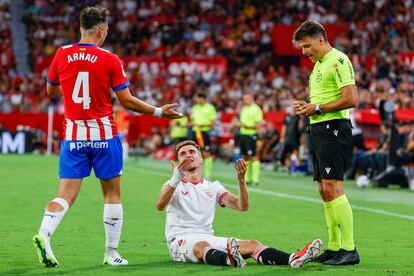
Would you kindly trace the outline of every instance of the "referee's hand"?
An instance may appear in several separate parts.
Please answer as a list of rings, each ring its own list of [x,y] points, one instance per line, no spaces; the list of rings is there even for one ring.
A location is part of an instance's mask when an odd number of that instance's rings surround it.
[[[307,103],[303,101],[297,101],[293,103],[293,107],[297,115],[306,116],[310,116],[314,114],[316,109],[316,105],[315,104]]]
[[[299,112],[301,107],[307,104],[305,101],[294,101],[292,105],[292,107],[296,115]]]

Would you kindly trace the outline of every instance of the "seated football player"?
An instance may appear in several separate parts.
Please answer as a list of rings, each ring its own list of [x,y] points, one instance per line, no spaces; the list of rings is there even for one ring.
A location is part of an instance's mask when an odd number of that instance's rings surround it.
[[[178,167],[172,161],[173,173],[171,179],[166,182],[158,196],[156,204],[157,209],[161,211],[166,209],[166,237],[170,255],[174,261],[195,263],[202,262],[212,265],[242,267],[246,265],[245,258],[251,257],[260,264],[267,265],[289,265],[295,268],[304,266],[307,262],[315,260],[322,245],[322,241],[318,239],[311,242],[297,253],[287,253],[278,249],[264,245],[255,240],[242,240],[231,237],[227,238],[214,236],[212,225],[214,218],[216,204],[242,212],[248,210],[248,194],[245,181],[246,163],[243,159],[237,161],[235,165],[239,187],[239,196],[233,195],[228,191],[217,181],[213,182],[203,178],[202,171],[202,159],[199,147],[192,141],[184,141],[176,145]]]

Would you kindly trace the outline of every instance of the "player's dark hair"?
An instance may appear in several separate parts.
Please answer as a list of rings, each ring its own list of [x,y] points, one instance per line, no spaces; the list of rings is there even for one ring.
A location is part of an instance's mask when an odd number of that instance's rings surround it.
[[[105,7],[100,6],[96,5],[97,6],[92,6],[84,8],[81,12],[80,17],[80,26],[84,29],[90,29],[99,24],[107,22],[110,13],[109,12]]]
[[[207,95],[203,92],[201,92],[197,94],[197,97],[206,99],[207,97]]]
[[[294,41],[300,41],[306,37],[310,37],[314,38],[320,36],[324,37],[324,41],[327,41],[327,35],[325,30],[323,26],[318,22],[314,20],[308,20],[303,23],[300,26],[294,33],[293,38]]]
[[[194,141],[190,140],[186,140],[177,144],[175,150],[176,148],[176,153],[178,157],[179,150],[183,147],[189,145],[191,145],[198,149],[200,152],[200,148]]]

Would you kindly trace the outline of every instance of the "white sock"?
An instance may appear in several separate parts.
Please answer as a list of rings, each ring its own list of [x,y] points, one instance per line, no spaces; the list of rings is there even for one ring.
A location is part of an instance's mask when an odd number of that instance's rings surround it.
[[[114,255],[118,246],[121,234],[122,229],[123,215],[123,211],[122,204],[104,204],[104,213],[103,218],[106,240],[106,255]]]
[[[232,265],[230,260],[228,256],[226,260],[228,266],[231,266]]]
[[[69,205],[65,199],[61,198],[55,198],[50,202],[54,202],[62,206],[63,210],[59,212],[52,212],[47,210],[47,207],[44,215],[41,225],[39,229],[39,233],[46,239],[50,239],[53,234],[63,218],[69,208]]]
[[[297,253],[291,253],[289,257],[289,265],[291,263],[292,259],[295,255]]]

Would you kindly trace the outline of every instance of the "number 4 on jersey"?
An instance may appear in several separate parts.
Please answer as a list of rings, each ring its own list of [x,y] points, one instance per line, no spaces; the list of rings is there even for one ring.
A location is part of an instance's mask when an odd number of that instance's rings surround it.
[[[72,96],[73,101],[78,104],[83,103],[83,108],[85,109],[89,109],[90,107],[91,99],[89,96],[89,72],[79,72],[77,76],[73,91]],[[83,89],[83,96],[78,96],[81,94],[80,93],[81,85]]]

